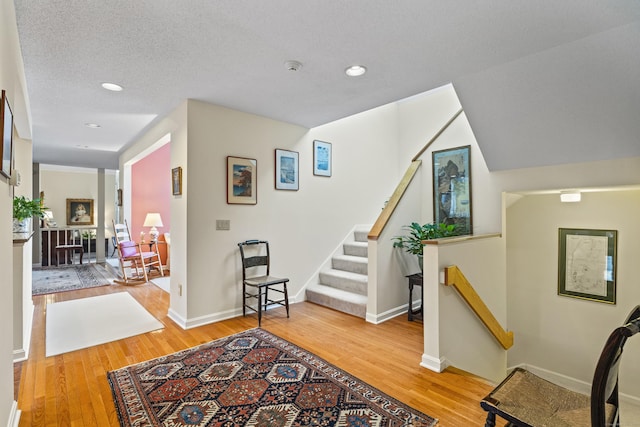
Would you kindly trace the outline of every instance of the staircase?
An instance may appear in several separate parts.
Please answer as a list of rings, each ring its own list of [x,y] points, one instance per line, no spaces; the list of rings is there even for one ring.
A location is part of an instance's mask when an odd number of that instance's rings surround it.
[[[349,236],[342,244],[342,250],[334,254],[329,265],[319,272],[318,283],[308,286],[306,290],[306,300],[321,305],[362,318],[366,317],[368,282],[367,270],[368,266],[368,235],[370,227],[359,227],[354,230],[353,236]]]

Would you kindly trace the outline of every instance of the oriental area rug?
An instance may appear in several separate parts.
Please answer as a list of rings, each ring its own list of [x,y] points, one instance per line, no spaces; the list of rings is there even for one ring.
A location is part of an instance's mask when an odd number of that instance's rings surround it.
[[[40,295],[81,289],[109,285],[113,282],[113,278],[103,265],[97,264],[84,264],[80,265],[53,267],[34,268],[32,272],[32,295]]]
[[[309,352],[264,330],[257,328],[159,358],[113,371],[107,372],[121,426],[236,426],[259,427],[311,426],[415,426],[434,426],[438,421],[396,400]]]

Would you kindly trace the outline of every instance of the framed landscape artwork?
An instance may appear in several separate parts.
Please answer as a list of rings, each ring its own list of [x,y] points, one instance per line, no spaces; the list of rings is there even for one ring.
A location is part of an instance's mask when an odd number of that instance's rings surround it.
[[[470,161],[470,145],[433,152],[433,198],[434,220],[435,224],[456,224],[455,235],[461,235],[472,234],[471,174]]]
[[[94,199],[66,199],[66,211],[67,225],[93,225],[94,207]]]
[[[299,190],[299,153],[297,152],[279,149],[275,149],[275,188],[281,190]]]
[[[227,204],[257,204],[257,161],[253,159],[231,156],[227,156]]]
[[[313,140],[313,152],[314,156],[313,171],[314,175],[330,177],[332,174],[332,148],[331,143],[321,141],[317,140]]]
[[[558,273],[558,295],[597,301],[612,304],[616,304],[617,230],[570,229],[566,228],[559,228]]]

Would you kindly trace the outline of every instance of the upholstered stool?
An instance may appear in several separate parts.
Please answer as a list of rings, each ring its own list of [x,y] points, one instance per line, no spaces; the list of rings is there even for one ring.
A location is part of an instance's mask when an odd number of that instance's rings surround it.
[[[71,260],[71,265],[73,262],[73,257],[75,250],[79,251],[80,255],[80,264],[84,263],[83,262],[83,258],[84,250],[82,245],[69,244],[65,245],[60,245],[56,246],[56,255],[57,265],[60,265],[59,257],[61,252],[66,255],[68,255]]]

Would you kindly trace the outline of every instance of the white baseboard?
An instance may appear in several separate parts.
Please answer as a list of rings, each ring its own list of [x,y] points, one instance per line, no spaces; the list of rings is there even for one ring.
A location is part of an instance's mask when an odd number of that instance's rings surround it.
[[[17,402],[13,401],[7,422],[7,427],[18,427],[21,413],[17,406]]]
[[[449,365],[448,361],[444,358],[437,359],[427,355],[423,353],[422,360],[420,364],[422,366],[433,371],[440,373],[446,369]]]
[[[185,319],[173,310],[169,308],[168,317],[183,329],[188,329],[205,325],[241,316],[242,314],[242,308],[236,308],[234,309],[217,313],[213,313],[200,317],[189,319]],[[267,309],[282,307],[280,305],[267,306]],[[295,304],[297,302],[289,298],[289,305]]]
[[[27,360],[28,358],[27,350],[23,349],[16,349],[18,350],[13,350],[13,363],[21,362]]]
[[[370,313],[366,313],[366,321],[375,324],[379,324],[398,316],[403,315],[407,315],[408,303],[403,305],[392,309],[377,315]]]
[[[591,392],[591,383],[580,380],[535,366],[527,364],[522,364],[511,367],[508,367],[508,373],[517,367],[524,368],[538,376],[549,381],[562,386],[570,390],[589,395]],[[620,392],[619,395],[619,401],[624,402],[640,407],[640,397],[630,395]]]

